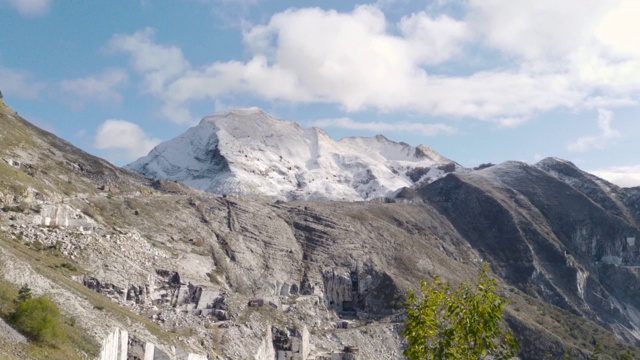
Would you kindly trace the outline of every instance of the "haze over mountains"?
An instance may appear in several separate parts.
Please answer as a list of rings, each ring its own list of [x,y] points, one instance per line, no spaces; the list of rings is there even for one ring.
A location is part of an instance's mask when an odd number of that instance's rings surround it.
[[[466,169],[422,146],[413,147],[380,137],[331,140],[320,129],[303,129],[293,123],[275,120],[252,108],[206,118],[199,125],[128,166],[151,178],[111,165],[26,122],[0,100],[0,206],[0,276],[10,284],[30,286],[36,295],[48,294],[96,344],[96,353],[77,347],[78,358],[118,359],[122,356],[165,356],[170,359],[401,359],[403,312],[398,303],[423,280],[437,275],[453,283],[473,280],[481,269],[481,259],[489,261],[500,284],[499,292],[512,302],[506,312],[507,323],[522,345],[521,359],[560,358],[571,348],[575,359],[588,359],[598,343],[606,354],[614,356],[627,348],[640,359],[640,241],[640,188],[621,188],[585,172],[566,161],[550,157],[534,165],[512,161],[476,170]],[[29,347],[0,333],[0,358],[28,359]],[[230,196],[203,192],[174,181]]]

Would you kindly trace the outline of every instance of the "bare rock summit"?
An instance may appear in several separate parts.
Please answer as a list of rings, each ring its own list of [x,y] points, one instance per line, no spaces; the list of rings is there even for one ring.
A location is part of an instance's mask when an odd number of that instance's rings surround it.
[[[294,122],[274,119],[258,108],[248,108],[206,117],[197,125],[176,138],[160,144],[146,156],[126,166],[150,178],[176,181],[211,193],[242,196],[264,196],[281,200],[339,200],[356,201],[388,196],[398,189],[431,182],[450,172],[459,171],[462,167],[423,145],[415,147],[405,143],[392,141],[381,135],[369,138],[363,137],[346,138],[336,141],[320,128],[303,128]]]

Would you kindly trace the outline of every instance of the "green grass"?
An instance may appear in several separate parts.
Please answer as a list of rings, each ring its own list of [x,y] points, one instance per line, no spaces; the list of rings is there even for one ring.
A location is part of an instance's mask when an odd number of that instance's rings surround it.
[[[20,344],[16,346],[18,350],[26,354],[29,358],[38,359],[47,359],[58,360],[88,358],[96,358],[99,354],[100,346],[95,339],[90,338],[87,334],[87,330],[77,325],[75,319],[70,316],[62,315],[62,321],[57,324],[58,331],[63,334],[66,339],[53,346],[42,343],[31,341],[27,344]],[[3,319],[8,320],[10,314],[14,312],[16,304],[14,302],[18,295],[19,287],[0,278],[0,315]]]

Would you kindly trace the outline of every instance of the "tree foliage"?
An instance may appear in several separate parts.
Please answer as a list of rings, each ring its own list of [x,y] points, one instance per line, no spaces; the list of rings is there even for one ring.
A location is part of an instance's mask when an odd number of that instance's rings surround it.
[[[22,288],[13,313],[10,316],[10,320],[16,329],[29,338],[40,343],[50,345],[57,345],[64,341],[66,337],[65,333],[61,329],[62,318],[59,310],[56,304],[48,298],[43,296],[34,298],[30,297],[30,289],[27,293]]]
[[[407,312],[406,328],[403,333],[409,343],[403,355],[412,360],[437,359],[475,360],[482,359],[510,359],[516,356],[519,351],[519,345],[511,332],[506,332],[502,327],[502,316],[507,300],[497,294],[497,280],[489,276],[490,266],[485,262],[483,270],[479,276],[477,286],[473,287],[468,284],[463,284],[455,290],[451,289],[450,285],[441,281],[437,276],[432,283],[421,281],[421,296],[416,295],[413,291],[409,293],[408,299],[405,305]]]
[[[17,303],[23,302],[28,300],[32,298],[31,290],[27,285],[23,285],[19,290],[17,299],[14,301]]]

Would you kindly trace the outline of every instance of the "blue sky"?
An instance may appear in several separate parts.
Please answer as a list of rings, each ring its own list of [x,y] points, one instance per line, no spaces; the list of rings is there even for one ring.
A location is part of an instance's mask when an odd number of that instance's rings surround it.
[[[145,154],[157,143],[177,136],[204,116],[238,107],[258,106],[275,117],[324,128],[332,137],[385,135],[393,140],[426,145],[467,167],[516,159],[532,163],[548,156],[560,157],[623,186],[640,185],[640,40],[640,0],[435,0],[431,1],[381,0],[377,2],[331,1],[200,0],[122,0],[100,1],[58,0],[0,0],[0,87],[6,102],[25,118],[84,149],[121,166]]]

